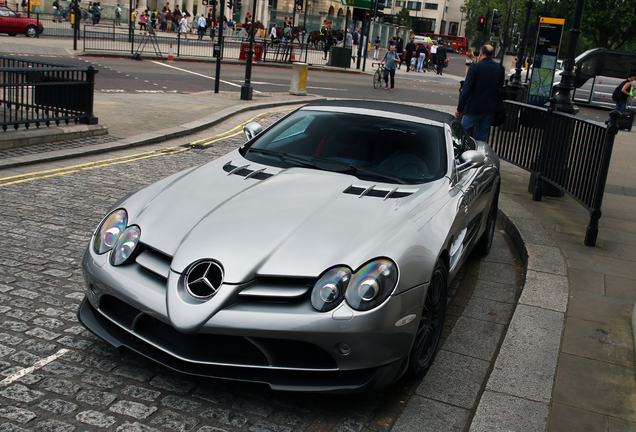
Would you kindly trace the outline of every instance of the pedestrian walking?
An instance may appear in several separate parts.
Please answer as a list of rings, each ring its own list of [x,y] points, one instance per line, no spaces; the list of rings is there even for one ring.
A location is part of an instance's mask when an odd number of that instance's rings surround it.
[[[167,17],[167,13],[165,9],[163,9],[160,13],[159,15],[160,19],[160,31],[161,31],[165,32],[167,28],[167,24],[168,22]]]
[[[416,52],[417,48],[412,37],[410,39],[405,48],[406,71],[409,72],[411,68],[411,61]]]
[[[438,48],[437,41],[433,41],[432,45],[430,47],[430,60],[434,66],[435,65],[437,64],[437,50]]]
[[[87,16],[86,23],[88,24],[92,24],[93,22],[93,5],[92,1],[90,1],[87,7]]]
[[[165,17],[166,15],[166,29],[164,29],[168,32],[172,32],[173,30],[173,24],[174,16],[172,12],[168,9],[166,12]]]
[[[379,54],[381,45],[381,41],[379,36],[377,36],[375,41],[374,44],[374,60],[379,60]]]
[[[186,40],[187,40],[188,26],[188,22],[185,14],[183,14],[179,22],[179,34],[183,34]]]
[[[404,52],[403,46],[403,42],[401,38],[396,36],[395,43],[395,51],[398,56],[399,56],[400,60],[401,61],[397,63],[397,69],[401,69],[401,62],[403,58]]]
[[[207,22],[203,13],[202,12],[197,22],[198,26],[198,40],[203,40],[203,36],[205,35],[206,31]]]
[[[394,90],[395,78],[395,73],[397,65],[400,61],[400,57],[395,51],[395,45],[389,45],[389,51],[385,53],[381,63],[385,63],[384,77],[385,85],[385,89],[389,89],[389,75],[390,77],[390,86],[391,90]]]
[[[470,65],[474,62],[475,58],[474,53],[472,47],[469,47],[466,54],[466,58],[465,63],[466,67],[465,76],[469,73],[468,72]]]
[[[332,46],[335,45],[335,42],[332,34],[331,31],[328,31],[325,36],[326,37],[324,45],[324,58],[322,59],[327,59],[327,56]]]
[[[427,72],[422,68],[424,67],[424,63],[426,59],[426,45],[424,44],[419,44],[416,50],[417,62],[417,66],[416,71],[419,72]]]
[[[443,69],[444,69],[447,58],[447,53],[446,55],[447,50],[445,46],[441,45],[440,44],[437,48],[436,56],[437,58],[437,72],[438,76],[443,74]]]
[[[60,6],[58,0],[55,0],[52,5],[54,10],[54,15],[53,22],[62,22],[62,19],[60,9],[59,11]]]
[[[119,4],[118,3],[115,9],[115,25],[120,26],[121,24],[121,20],[122,10]]]
[[[477,127],[476,137],[477,141],[486,141],[498,107],[502,100],[502,90],[504,82],[505,70],[493,60],[494,50],[493,45],[485,45],[480,49],[479,61],[471,65],[461,92],[455,115],[458,119],[463,112],[462,123],[469,135]]]
[[[615,110],[621,112],[625,111],[628,100],[633,97],[631,90],[631,86],[632,82],[636,79],[636,70],[631,70],[629,73],[627,78],[620,84],[616,87],[613,93],[612,98],[615,103]],[[609,117],[605,124],[609,124],[611,117]]]
[[[277,32],[276,23],[274,23],[270,31],[270,36],[271,42],[275,43],[279,41],[278,38]]]
[[[147,30],[148,19],[148,15],[146,10],[140,17],[139,19],[140,31],[144,31]]]

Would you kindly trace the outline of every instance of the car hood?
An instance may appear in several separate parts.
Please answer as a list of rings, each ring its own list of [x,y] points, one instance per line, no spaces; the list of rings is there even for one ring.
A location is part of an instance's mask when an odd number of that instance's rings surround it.
[[[389,192],[398,185],[362,181],[348,175],[305,168],[291,168],[283,169],[250,163],[236,151],[225,157],[173,179],[160,190],[143,191],[128,200],[131,204],[145,197],[145,205],[132,212],[130,220],[141,227],[141,242],[172,257],[171,269],[180,274],[192,263],[205,258],[217,260],[224,267],[226,283],[238,283],[253,279],[256,275],[279,275],[305,277],[316,277],[333,264],[347,264],[355,269],[366,261],[387,252],[388,246],[413,219],[427,217],[427,203],[437,201],[429,197],[440,192],[447,178],[421,185],[400,185],[397,191],[408,195],[398,198],[386,198],[367,195],[360,197],[359,191],[371,187]],[[250,164],[249,170],[264,169],[272,177],[262,180],[229,173],[222,167],[229,162],[235,166]],[[356,194],[344,192],[353,185],[359,188]]]

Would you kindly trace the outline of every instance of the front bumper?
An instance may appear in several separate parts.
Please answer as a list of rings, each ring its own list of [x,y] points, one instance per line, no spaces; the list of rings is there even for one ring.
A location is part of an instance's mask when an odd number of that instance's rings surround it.
[[[195,376],[256,383],[268,385],[271,389],[281,391],[295,391],[325,393],[342,393],[371,391],[383,388],[393,383],[403,375],[409,362],[404,358],[383,366],[359,370],[346,371],[332,370],[311,370],[273,369],[258,367],[250,367],[192,362],[169,354],[138,337],[135,337],[106,318],[89,303],[85,298],[78,311],[78,319],[87,328],[112,345],[118,348],[125,347],[164,366],[181,373]]]

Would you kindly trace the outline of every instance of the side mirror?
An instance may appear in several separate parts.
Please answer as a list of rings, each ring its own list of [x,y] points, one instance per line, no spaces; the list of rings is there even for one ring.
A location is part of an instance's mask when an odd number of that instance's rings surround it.
[[[477,151],[473,150],[469,150],[462,153],[459,158],[462,163],[456,168],[460,173],[469,169],[476,168],[483,166],[485,163],[486,158],[483,154]]]
[[[262,132],[262,126],[257,122],[251,122],[249,123],[243,127],[243,131],[248,141],[252,139]]]

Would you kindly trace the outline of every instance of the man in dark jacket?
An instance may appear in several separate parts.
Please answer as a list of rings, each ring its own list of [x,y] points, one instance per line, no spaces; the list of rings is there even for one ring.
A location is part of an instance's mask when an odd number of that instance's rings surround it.
[[[501,90],[503,86],[505,74],[503,68],[493,60],[494,48],[490,45],[485,45],[480,49],[479,62],[472,64],[469,68],[456,111],[455,115],[458,119],[463,111],[462,124],[468,133],[472,133],[473,128],[477,126],[476,140],[481,141],[486,141],[498,105],[501,101]]]
[[[414,38],[411,38],[409,42],[407,44],[405,48],[405,52],[406,70],[408,72],[410,71],[411,63],[412,58],[415,53],[417,48],[414,42]]]
[[[443,69],[444,68],[447,57],[447,51],[445,46],[440,44],[437,48],[437,74],[442,75]]]

